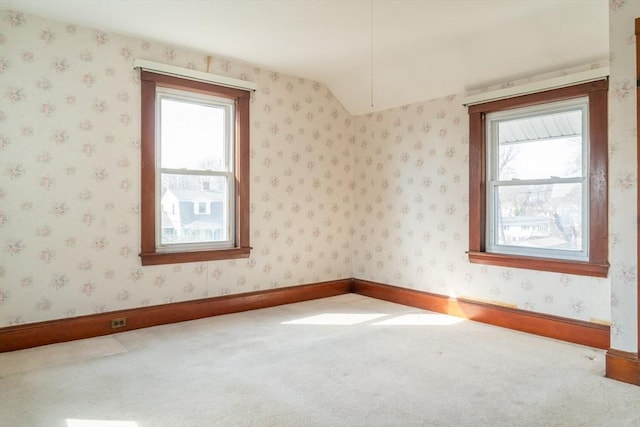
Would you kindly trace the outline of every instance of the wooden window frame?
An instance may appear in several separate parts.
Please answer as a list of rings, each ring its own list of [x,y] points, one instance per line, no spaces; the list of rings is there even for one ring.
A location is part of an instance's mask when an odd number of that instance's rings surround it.
[[[607,277],[609,268],[608,257],[608,135],[607,103],[608,79],[591,82],[469,106],[469,245],[468,258],[471,263],[537,270],[598,277]],[[588,203],[589,215],[589,257],[587,261],[581,261],[485,252],[487,216],[486,196],[487,186],[487,147],[485,117],[490,113],[581,97],[589,97],[589,199]]]
[[[250,91],[227,87],[205,82],[140,70],[141,88],[141,227],[141,258],[142,266],[246,258],[250,256],[250,191],[249,184],[250,172],[249,168],[250,162]],[[181,251],[157,251],[156,218],[156,143],[156,87],[163,87],[216,96],[234,100],[235,106],[235,171],[235,245],[230,248]]]

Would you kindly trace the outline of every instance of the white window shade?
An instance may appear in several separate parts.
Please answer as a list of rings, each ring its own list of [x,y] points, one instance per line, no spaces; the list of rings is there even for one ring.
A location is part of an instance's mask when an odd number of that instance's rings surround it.
[[[137,68],[162,74],[181,77],[204,82],[214,83],[223,86],[252,91],[257,90],[257,83],[246,81],[229,77],[175,66],[141,59],[134,59],[134,68]]]
[[[463,99],[463,105],[466,106],[474,105],[497,100],[544,91],[589,82],[607,79],[609,75],[609,66],[567,75],[545,80],[538,81],[516,86],[495,90],[469,95]]]

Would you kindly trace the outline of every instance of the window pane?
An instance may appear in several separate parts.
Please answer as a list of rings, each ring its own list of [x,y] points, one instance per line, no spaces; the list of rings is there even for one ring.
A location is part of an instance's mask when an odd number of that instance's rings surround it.
[[[160,104],[161,110],[160,142],[161,146],[161,168],[207,170],[226,171],[225,148],[225,116],[226,110],[225,106],[206,105],[163,97]]]
[[[228,181],[226,177],[167,174],[162,174],[161,225],[161,244],[195,243],[210,242],[223,242],[229,240],[228,225]]]
[[[497,160],[498,180],[525,179],[547,179],[553,177],[582,177],[582,110],[573,110],[552,114],[533,116],[511,120],[503,120],[496,123],[498,127],[498,153]]]
[[[494,240],[498,245],[561,250],[582,251],[582,185],[578,183],[569,184],[532,185],[520,186],[500,186],[496,188]]]

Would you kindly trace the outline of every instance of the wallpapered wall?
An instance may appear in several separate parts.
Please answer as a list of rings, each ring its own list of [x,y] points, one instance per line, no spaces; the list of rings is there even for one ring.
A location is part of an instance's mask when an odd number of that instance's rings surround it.
[[[351,277],[351,172],[350,117],[324,85],[213,58],[211,72],[256,82],[259,88],[251,100],[251,231],[252,257],[240,260],[142,268],[139,259],[140,139],[140,87],[137,72],[131,68],[136,57],[205,71],[207,55],[91,30],[9,11],[0,11],[0,79],[0,316],[2,326],[298,284]]]
[[[609,137],[610,153],[610,262],[612,266],[610,273],[611,283],[611,320],[612,328],[611,347],[631,352],[638,352],[637,307],[637,205],[636,201],[637,187],[637,153],[636,92],[635,88],[636,72],[635,58],[636,40],[634,28],[634,19],[640,16],[640,0],[611,0],[609,17],[610,39]]]
[[[611,38],[610,125],[610,273],[607,279],[470,264],[465,254],[468,247],[468,113],[462,105],[462,94],[354,118],[353,131],[355,135],[354,168],[356,186],[354,196],[355,233],[354,242],[354,277],[447,295],[463,297],[586,321],[611,322],[612,347],[637,352],[636,311],[636,141],[634,82],[635,41],[633,19],[640,14],[640,2],[616,1],[610,3]],[[528,80],[548,78],[583,70],[576,68],[553,74],[536,76]],[[519,81],[507,83],[502,87],[526,83]],[[589,67],[596,68],[605,64],[595,63]]]
[[[636,186],[633,18],[640,13],[637,2],[610,1],[611,42],[610,139],[610,258],[612,266],[608,279],[602,279],[469,264],[467,260],[468,164],[467,116],[459,95],[352,118],[322,85],[214,57],[212,72],[257,82],[259,87],[252,100],[252,256],[247,260],[141,268],[139,262],[139,85],[131,64],[135,57],[204,70],[206,55],[72,26],[3,10],[0,44],[6,53],[0,60],[3,102],[0,111],[0,313],[0,326],[353,276],[448,295],[460,296],[588,321],[611,322],[613,348],[636,351],[635,304],[636,258],[635,190]]]
[[[460,95],[355,118],[356,148],[354,157],[356,182],[354,211],[357,229],[354,244],[354,268],[356,277],[447,295],[471,298],[514,307],[589,321],[609,321],[609,280],[519,269],[483,266],[469,263],[465,252],[468,248],[468,116]]]

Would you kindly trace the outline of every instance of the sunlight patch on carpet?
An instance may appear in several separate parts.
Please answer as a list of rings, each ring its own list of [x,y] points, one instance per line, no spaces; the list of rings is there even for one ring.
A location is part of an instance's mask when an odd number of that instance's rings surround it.
[[[466,321],[462,318],[441,314],[419,313],[415,313],[413,314],[407,314],[398,316],[375,323],[372,325],[384,325],[413,326],[443,326],[456,324]]]
[[[384,317],[389,315],[380,313],[325,313],[317,315],[311,316],[284,322],[281,324],[302,325],[354,325],[359,324]]]

